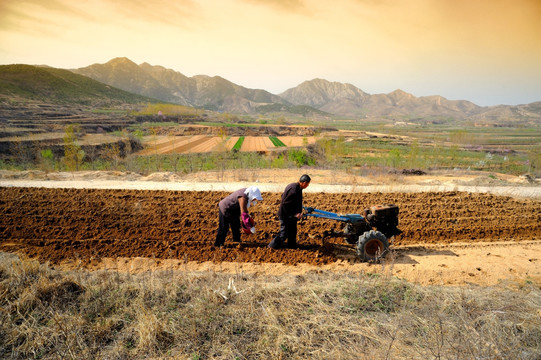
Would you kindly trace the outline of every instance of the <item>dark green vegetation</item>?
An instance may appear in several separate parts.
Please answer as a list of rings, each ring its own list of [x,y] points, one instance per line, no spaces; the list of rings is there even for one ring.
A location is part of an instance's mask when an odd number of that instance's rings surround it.
[[[275,136],[269,136],[269,138],[273,144],[277,147],[285,147],[286,145],[280,140]]]
[[[541,351],[541,290],[528,282],[483,288],[471,286],[458,287],[420,286],[377,274],[352,275],[321,272],[295,276],[228,275],[211,272],[149,271],[136,276],[114,271],[97,272],[56,270],[46,265],[0,253],[0,357],[5,359],[108,358],[172,358],[195,359],[220,358],[235,359],[278,358],[346,359],[536,359]]]
[[[236,142],[233,147],[232,150],[237,150],[237,152],[241,148],[245,138],[244,136],[241,136]]]

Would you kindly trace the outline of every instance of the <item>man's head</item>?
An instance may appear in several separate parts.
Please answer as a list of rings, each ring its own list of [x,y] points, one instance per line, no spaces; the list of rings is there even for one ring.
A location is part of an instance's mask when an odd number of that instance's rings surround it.
[[[300,177],[299,182],[299,184],[302,190],[308,187],[310,183],[311,179],[309,175],[305,174],[304,174]]]

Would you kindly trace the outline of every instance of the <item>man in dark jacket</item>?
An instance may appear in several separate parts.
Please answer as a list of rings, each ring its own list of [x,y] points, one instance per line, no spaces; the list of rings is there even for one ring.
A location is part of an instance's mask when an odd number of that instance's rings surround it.
[[[298,182],[290,184],[286,187],[282,195],[281,201],[278,213],[280,224],[280,228],[279,232],[270,243],[268,246],[269,248],[278,249],[284,246],[285,239],[287,239],[287,246],[290,248],[296,248],[297,223],[302,217],[302,190],[306,189],[309,186],[311,179],[308,175],[304,174],[300,178]]]
[[[248,213],[248,208],[259,201],[263,200],[259,188],[252,186],[251,187],[239,189],[220,201],[219,206],[219,225],[215,241],[214,246],[219,247],[224,245],[226,237],[230,227],[232,232],[233,241],[240,242],[240,226],[239,217],[243,223],[243,227],[248,229],[252,228],[252,232],[256,230],[253,227],[253,221]]]

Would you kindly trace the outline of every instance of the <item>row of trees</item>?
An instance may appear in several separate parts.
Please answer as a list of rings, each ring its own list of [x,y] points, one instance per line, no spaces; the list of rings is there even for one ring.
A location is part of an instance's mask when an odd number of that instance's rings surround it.
[[[1,167],[24,170],[37,168],[46,171],[61,171],[95,170],[103,168],[105,163],[109,167],[116,168],[129,154],[142,148],[140,140],[126,132],[122,133],[118,136],[118,141],[100,144],[85,144],[80,140],[84,134],[78,125],[67,125],[65,129],[65,133],[61,143],[45,143],[37,141],[30,141],[16,140],[3,147],[0,162]]]

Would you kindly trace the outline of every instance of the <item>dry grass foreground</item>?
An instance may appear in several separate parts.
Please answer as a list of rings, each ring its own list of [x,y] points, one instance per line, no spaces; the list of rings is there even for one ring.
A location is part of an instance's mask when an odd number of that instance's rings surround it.
[[[61,271],[32,260],[21,260],[12,254],[0,253],[0,358],[19,359],[37,358],[44,359],[148,359],[443,359],[538,359],[541,352],[541,294],[539,287],[528,283],[494,287],[448,287],[415,285],[392,277],[373,274],[358,275],[316,271],[302,275],[257,275],[240,272],[231,275],[213,272],[169,271],[149,271],[136,275],[115,271],[89,272],[85,270]]]

